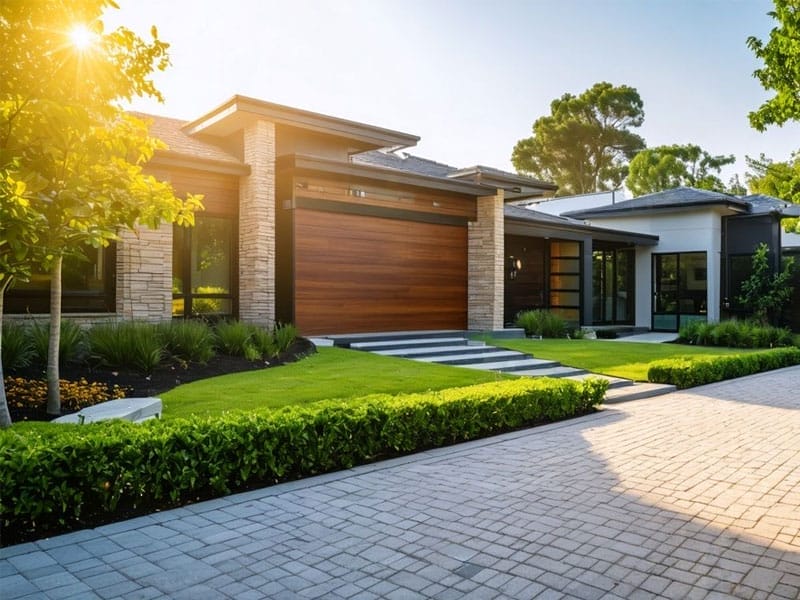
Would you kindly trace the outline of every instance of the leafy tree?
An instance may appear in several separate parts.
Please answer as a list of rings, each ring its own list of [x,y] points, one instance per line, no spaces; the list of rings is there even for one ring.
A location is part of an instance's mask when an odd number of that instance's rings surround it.
[[[750,124],[759,131],[764,131],[768,125],[781,125],[790,120],[800,119],[800,4],[795,0],[774,0],[775,10],[768,13],[778,23],[770,32],[769,40],[765,43],[754,36],[748,37],[747,44],[757,57],[764,62],[764,66],[755,71],[754,75],[765,89],[775,91],[775,96],[764,102],[757,110],[749,113]]]
[[[631,160],[626,185],[634,195],[641,195],[660,191],[679,186],[685,186],[718,191],[727,191],[724,183],[713,173],[718,173],[722,167],[735,162],[735,155],[722,155],[714,156],[693,143],[685,145],[665,145],[642,150]]]
[[[578,96],[567,93],[551,103],[551,115],[538,118],[533,125],[533,136],[519,140],[513,149],[512,162],[519,172],[557,183],[561,195],[586,193],[619,188],[627,173],[627,162],[646,145],[644,140],[629,129],[641,126],[644,118],[643,103],[636,89],[625,85],[616,87],[609,83],[603,82],[595,85]]]
[[[41,216],[34,212],[28,199],[25,182],[16,179],[11,172],[16,170],[16,165],[8,165],[0,170],[0,355],[2,355],[2,345],[3,301],[5,292],[16,279],[26,281],[31,275],[31,259],[39,250],[39,241],[38,232],[44,224]],[[0,359],[0,429],[12,425],[5,392],[3,366]]]
[[[50,340],[48,358],[48,413],[60,414],[58,359],[61,312],[61,267],[65,254],[82,254],[84,248],[104,246],[116,239],[119,228],[158,227],[163,221],[193,224],[193,211],[201,205],[192,195],[185,201],[176,198],[170,185],[143,173],[142,167],[162,144],[148,135],[146,124],[124,112],[119,104],[136,96],[146,95],[162,99],[151,79],[152,71],[168,66],[167,44],[159,40],[153,27],[149,43],[124,27],[105,34],[101,18],[104,9],[117,6],[110,0],[4,0],[0,5],[0,120],[0,165],[6,165],[8,183],[0,188],[3,212],[15,212],[16,239],[37,239],[38,253],[22,257],[19,243],[7,243],[0,260],[1,282],[29,272],[34,263],[49,270],[51,278],[50,311]],[[1,239],[6,237],[7,222],[4,217]]]
[[[739,301],[747,308],[752,311],[755,318],[763,324],[777,324],[776,319],[785,305],[790,300],[793,289],[790,284],[794,263],[794,258],[784,259],[782,271],[775,273],[769,262],[768,244],[761,243],[757,248],[752,257],[752,271],[750,277],[742,283]]]
[[[800,153],[794,153],[788,161],[782,162],[776,162],[762,154],[757,158],[746,157],[748,168],[746,179],[749,188],[752,193],[773,196],[785,201],[800,204]],[[800,233],[800,219],[783,219],[782,221],[785,231]]]
[[[730,194],[738,196],[742,196],[747,195],[748,191],[746,186],[742,183],[740,179],[739,174],[734,174],[729,180],[728,184],[727,189],[723,190]]]

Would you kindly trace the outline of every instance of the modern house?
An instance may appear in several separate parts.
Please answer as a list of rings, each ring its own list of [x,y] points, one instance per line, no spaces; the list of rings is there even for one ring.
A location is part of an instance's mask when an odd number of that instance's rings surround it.
[[[680,187],[627,200],[614,201],[612,193],[549,199],[525,207],[553,213],[607,228],[657,236],[658,244],[639,245],[635,248],[594,248],[592,260],[592,324],[628,324],[655,330],[676,331],[685,323],[696,320],[713,321],[744,315],[740,300],[742,282],[750,275],[753,251],[763,242],[769,247],[773,268],[779,269],[783,257],[794,253],[792,237],[783,240],[781,219],[800,215],[800,207],[774,198],[756,195],[741,197],[705,190]],[[800,327],[800,312],[793,311],[786,317],[796,328]]]
[[[601,207],[596,201],[573,214],[552,213],[554,184],[482,166],[460,169],[400,152],[419,141],[414,135],[240,96],[189,122],[147,115],[153,135],[165,141],[170,149],[159,152],[147,167],[152,174],[171,182],[178,193],[204,194],[204,209],[193,228],[169,227],[124,234],[121,241],[108,249],[94,251],[90,261],[64,262],[64,313],[88,320],[119,318],[157,321],[192,315],[234,316],[255,323],[293,322],[303,334],[445,329],[498,330],[511,321],[520,309],[551,308],[576,324],[623,324],[673,330],[690,318],[719,319],[736,273],[727,258],[752,253],[752,244],[761,239],[780,249],[779,219],[792,211],[774,199],[742,199],[685,188]],[[10,291],[5,302],[8,313],[47,313],[49,281],[43,276]]]

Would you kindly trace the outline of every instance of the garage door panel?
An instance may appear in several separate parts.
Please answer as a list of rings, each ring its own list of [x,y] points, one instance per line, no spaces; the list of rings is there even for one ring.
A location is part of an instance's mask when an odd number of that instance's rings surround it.
[[[429,329],[460,329],[466,327],[467,283],[467,248],[466,227],[386,219],[369,216],[321,212],[297,208],[295,215],[295,322],[304,334]]]

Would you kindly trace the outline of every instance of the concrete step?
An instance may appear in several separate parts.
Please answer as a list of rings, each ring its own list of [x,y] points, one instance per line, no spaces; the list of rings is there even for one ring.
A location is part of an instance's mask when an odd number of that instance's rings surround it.
[[[382,340],[363,342],[354,342],[350,343],[350,348],[353,349],[375,352],[380,351],[407,348],[413,348],[434,347],[444,345],[454,346],[459,345],[466,346],[470,341],[463,337],[442,337],[440,338],[416,338],[396,340]]]
[[[417,348],[398,348],[394,349],[373,351],[374,353],[389,356],[415,359],[430,356],[459,355],[470,355],[486,353],[488,349],[486,345],[482,343],[477,344],[432,346]]]
[[[525,371],[534,370],[538,368],[548,368],[557,366],[558,362],[538,359],[528,357],[528,358],[511,359],[486,363],[466,364],[458,365],[463,367],[477,369],[505,372],[511,373],[515,375]]]
[[[461,337],[465,337],[466,332],[462,330],[440,330],[436,331],[406,331],[351,334],[340,334],[324,336],[333,341],[335,346],[349,348],[354,343],[360,343],[409,340],[426,338],[431,339]]]
[[[633,385],[621,388],[611,389],[607,392],[604,403],[609,404],[652,397],[670,393],[676,391],[676,386],[665,384],[641,383],[634,383]]]
[[[454,353],[438,356],[417,357],[416,360],[441,364],[462,366],[485,363],[491,363],[500,361],[525,358],[527,355],[514,351],[482,348],[480,352],[476,352],[472,353],[468,352]],[[477,368],[486,368],[482,366]]]
[[[562,366],[542,366],[542,367],[530,369],[515,371],[514,375],[522,375],[538,377],[549,377],[558,378],[579,375],[587,373],[585,370]]]
[[[609,389],[614,389],[622,387],[632,386],[634,382],[631,380],[593,373],[586,373],[574,376],[567,377],[572,380],[581,381],[592,378],[597,378],[606,380],[609,384]]]

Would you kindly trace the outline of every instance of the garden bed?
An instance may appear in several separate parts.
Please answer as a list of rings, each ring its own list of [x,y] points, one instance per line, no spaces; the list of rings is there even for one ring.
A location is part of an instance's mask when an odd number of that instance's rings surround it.
[[[243,357],[216,355],[203,364],[194,362],[176,363],[160,367],[147,375],[128,369],[91,368],[84,365],[69,364],[60,368],[60,379],[75,382],[84,379],[88,382],[105,385],[110,392],[117,385],[123,392],[125,397],[142,397],[157,396],[182,384],[227,374],[270,368],[293,362],[316,351],[314,344],[305,338],[297,338],[289,349],[277,357],[266,360],[251,361]],[[28,402],[20,403],[9,397],[9,409],[13,422],[28,421],[49,421],[58,416],[47,414],[45,404],[31,406]],[[10,377],[19,377],[34,381],[45,381],[45,374],[40,370],[29,368],[6,374]],[[64,408],[60,414],[70,414],[77,410]]]

